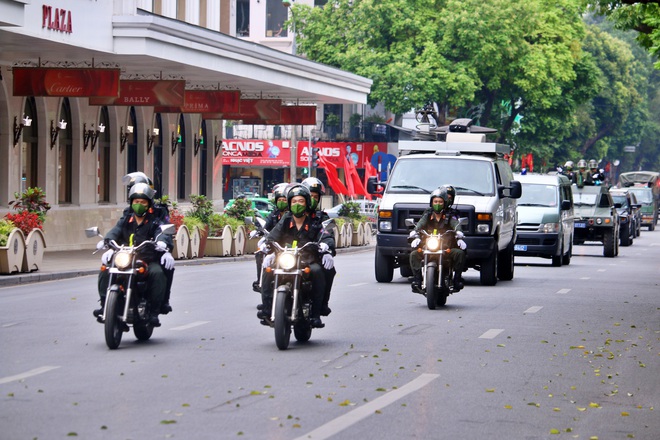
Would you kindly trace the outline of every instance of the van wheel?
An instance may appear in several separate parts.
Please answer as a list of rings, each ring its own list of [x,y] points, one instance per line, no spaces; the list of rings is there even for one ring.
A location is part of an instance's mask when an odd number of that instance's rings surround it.
[[[388,283],[392,281],[393,277],[394,264],[392,258],[384,256],[380,251],[380,249],[376,246],[375,259],[375,275],[377,282]]]
[[[632,241],[630,237],[630,224],[628,224],[621,228],[620,233],[620,245],[625,247],[631,245]]]
[[[618,241],[613,228],[604,232],[604,247],[603,254],[605,257],[612,258],[616,256],[616,249]]]
[[[505,250],[501,252],[498,257],[497,272],[497,277],[501,280],[505,281],[512,280],[514,276],[514,253],[513,249],[514,245],[513,241],[509,243],[509,244]]]
[[[491,286],[495,285],[497,282],[497,278],[496,274],[497,270],[497,259],[498,253],[496,250],[487,261],[486,259],[481,265],[480,270],[480,282],[482,285]]]
[[[566,254],[562,256],[562,261],[563,265],[569,265],[571,261],[572,255],[572,244],[569,245],[569,250]]]

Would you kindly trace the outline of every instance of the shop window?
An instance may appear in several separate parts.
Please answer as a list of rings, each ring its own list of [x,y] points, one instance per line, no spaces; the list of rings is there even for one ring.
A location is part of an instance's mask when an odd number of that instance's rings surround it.
[[[288,8],[283,6],[281,0],[267,0],[266,9],[266,37],[288,37],[288,31],[284,24],[288,18]]]
[[[98,198],[99,202],[110,202],[110,134],[108,108],[104,106],[101,110],[100,119],[100,124],[104,125],[107,129],[102,133],[100,133],[97,141],[98,175],[99,179],[98,184]]]
[[[186,131],[183,115],[179,115],[179,124],[177,130],[180,141],[177,148],[178,162],[177,196],[180,201],[185,201],[187,195],[186,192]]]
[[[201,138],[200,142],[200,146],[198,151],[199,157],[199,194],[206,196],[207,194],[207,172],[208,150],[208,141],[207,134],[206,121],[203,119],[200,131]]]
[[[153,178],[154,188],[156,192],[156,197],[161,198],[163,194],[163,184],[162,180],[163,168],[163,131],[161,114],[159,112],[155,117],[155,126],[159,131],[159,133],[154,140],[153,150],[153,167],[154,173]]]
[[[133,126],[133,132],[127,134],[127,173],[130,173],[138,171],[138,162],[137,164],[138,157],[137,142],[138,136],[137,138],[138,129],[136,121],[137,121],[135,107],[131,107],[129,113],[129,122],[127,125]]]
[[[70,104],[68,98],[64,98],[60,111],[58,121],[63,120],[67,122],[67,128],[60,130],[58,137],[58,204],[70,204],[72,201],[72,177],[73,171],[72,162],[73,156],[72,133],[72,122]]]
[[[22,177],[21,190],[23,191],[29,187],[36,187],[40,186],[38,182],[38,130],[38,120],[36,117],[36,103],[34,98],[30,97],[26,101],[24,110],[24,114],[32,120],[31,126],[23,128],[22,134],[21,153],[21,169]]]
[[[250,37],[250,0],[236,0],[236,35],[239,37]]]

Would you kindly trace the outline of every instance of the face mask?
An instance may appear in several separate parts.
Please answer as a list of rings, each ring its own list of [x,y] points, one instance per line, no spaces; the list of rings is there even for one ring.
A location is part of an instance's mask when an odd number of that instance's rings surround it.
[[[315,210],[318,204],[318,201],[314,198],[312,198],[311,201],[311,207],[313,211]]]
[[[135,203],[131,205],[133,212],[139,217],[143,216],[147,210],[148,208],[147,206],[137,203]]]
[[[290,209],[294,216],[299,218],[303,216],[306,210],[306,208],[304,205],[294,204],[292,205],[291,205]]]
[[[287,209],[287,205],[288,206],[286,201],[278,201],[276,204],[278,210],[283,211]]]
[[[432,206],[434,211],[437,213],[441,212],[443,210],[444,206],[439,204],[435,204]]]

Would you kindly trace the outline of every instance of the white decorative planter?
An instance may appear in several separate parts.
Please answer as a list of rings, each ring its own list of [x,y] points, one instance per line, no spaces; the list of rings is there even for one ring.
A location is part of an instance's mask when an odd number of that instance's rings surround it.
[[[343,247],[347,248],[351,246],[352,239],[353,233],[353,224],[349,222],[348,222],[344,224],[343,245]]]
[[[249,238],[249,235],[248,237],[245,249],[245,254],[253,254],[257,252],[258,248],[258,244],[261,237]]]
[[[183,259],[187,258],[190,251],[190,234],[188,229],[185,225],[181,225],[178,230],[174,238],[174,248],[172,254],[175,259]]]
[[[201,233],[199,227],[194,227],[192,232],[190,234],[190,243],[188,255],[188,258],[198,258],[200,255],[201,237]]]
[[[22,271],[22,269],[25,250],[25,239],[21,230],[17,228],[9,233],[6,247],[0,247],[0,274],[9,274]]]
[[[364,224],[364,243],[365,245],[369,245],[371,243],[373,235],[373,228],[371,223],[369,222],[368,222]]]
[[[247,235],[245,227],[243,225],[239,225],[234,235],[233,240],[233,245],[231,255],[234,256],[240,256],[245,254],[247,239]]]
[[[351,239],[351,245],[354,246],[362,246],[364,243],[364,228],[363,223],[358,223],[358,227],[357,228],[353,233]]]
[[[230,226],[225,226],[222,233],[220,237],[207,237],[206,250],[205,252],[206,256],[213,256],[218,257],[223,256],[227,256],[231,255],[231,251],[233,239],[233,232]]]
[[[26,239],[26,249],[24,255],[22,267],[22,272],[30,272],[38,270],[42,266],[44,253],[46,246],[45,235],[41,229],[33,229],[28,235]]]

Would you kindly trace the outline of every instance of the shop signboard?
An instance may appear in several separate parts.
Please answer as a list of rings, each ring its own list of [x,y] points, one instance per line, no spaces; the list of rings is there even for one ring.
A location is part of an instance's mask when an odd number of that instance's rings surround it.
[[[210,91],[186,90],[184,94],[184,106],[155,106],[154,113],[235,113],[239,111],[240,91]]]
[[[90,97],[94,96],[119,97],[119,85],[120,69],[70,68],[13,67],[12,71],[13,77],[13,96],[47,96],[70,97]]]
[[[344,156],[348,155],[350,157],[357,168],[364,168],[365,161],[370,161],[373,155],[380,152],[387,152],[387,143],[383,142],[327,142],[321,141],[315,143],[312,148],[319,148],[319,154],[338,168],[344,168]],[[297,149],[298,153],[297,162],[297,167],[305,167],[309,166],[310,146],[309,140],[299,140]]]
[[[124,106],[176,106],[180,107],[184,105],[185,80],[120,80],[120,94],[118,98],[92,97],[89,98],[89,105],[94,105],[103,106],[107,105]]]
[[[222,141],[222,164],[225,165],[249,167],[252,166],[258,166],[275,168],[278,167],[288,167],[290,163],[290,141],[284,140],[236,139],[226,139]]]

